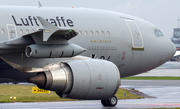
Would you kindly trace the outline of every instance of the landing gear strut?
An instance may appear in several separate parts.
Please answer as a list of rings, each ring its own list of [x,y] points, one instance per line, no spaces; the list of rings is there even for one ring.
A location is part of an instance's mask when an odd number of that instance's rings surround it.
[[[112,97],[105,99],[101,100],[101,104],[106,107],[108,106],[112,107],[116,106],[116,105],[118,101],[116,96],[112,96]]]

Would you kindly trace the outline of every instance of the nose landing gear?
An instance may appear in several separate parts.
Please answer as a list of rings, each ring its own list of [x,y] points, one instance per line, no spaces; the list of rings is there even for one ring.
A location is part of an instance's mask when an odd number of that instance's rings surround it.
[[[116,105],[118,101],[117,97],[116,96],[112,96],[112,97],[105,99],[101,100],[101,104],[105,107],[109,107],[108,106],[112,107],[116,106]]]

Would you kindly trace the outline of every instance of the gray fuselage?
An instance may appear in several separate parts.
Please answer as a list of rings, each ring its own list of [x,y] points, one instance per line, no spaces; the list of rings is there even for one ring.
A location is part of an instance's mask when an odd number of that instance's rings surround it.
[[[0,31],[0,41],[7,41],[16,37],[20,37],[27,34],[31,33],[43,27],[36,17],[39,16],[47,20],[52,24],[57,26],[61,28],[65,27],[73,29],[79,33],[78,35],[69,41],[70,42],[78,45],[86,49],[86,51],[80,55],[84,56],[108,60],[116,64],[119,69],[121,77],[129,76],[141,73],[152,69],[164,63],[170,59],[174,55],[175,51],[175,47],[168,38],[162,35],[156,37],[155,30],[158,30],[158,28],[152,24],[144,20],[135,17],[120,13],[116,12],[106,11],[93,9],[75,8],[59,8],[43,7],[39,8],[33,7],[12,7],[2,6],[0,9]],[[9,53],[5,50],[0,50],[1,59],[2,59],[6,62],[8,61],[14,69],[18,66],[26,68],[40,68],[51,63],[55,63],[63,61],[69,58],[42,58],[38,59],[34,58],[29,58],[20,52]],[[42,44],[48,44],[45,40]]]

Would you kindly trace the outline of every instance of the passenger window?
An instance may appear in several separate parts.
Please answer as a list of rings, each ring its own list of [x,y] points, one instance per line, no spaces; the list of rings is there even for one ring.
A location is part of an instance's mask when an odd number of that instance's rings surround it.
[[[23,30],[21,28],[20,30],[20,34],[23,34]]]
[[[3,28],[1,31],[4,35],[5,31]]]
[[[87,31],[85,29],[84,34],[87,35],[88,35]]]
[[[105,35],[104,31],[102,31],[101,34],[104,35]]]
[[[93,35],[93,31],[91,29],[90,34],[91,35]]]
[[[96,31],[96,35],[99,35],[99,33],[100,32]]]
[[[82,33],[80,29],[78,33],[80,34],[78,35],[82,35]]]
[[[26,34],[29,34],[29,30],[27,28],[26,30]]]
[[[34,31],[36,30],[32,29],[32,33],[36,32]]]
[[[110,36],[110,32],[108,31],[107,30],[107,35]]]

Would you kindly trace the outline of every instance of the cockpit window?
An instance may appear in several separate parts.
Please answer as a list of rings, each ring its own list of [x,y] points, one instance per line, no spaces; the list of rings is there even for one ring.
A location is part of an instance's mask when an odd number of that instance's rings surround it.
[[[159,35],[159,36],[163,36],[163,33],[159,30],[158,29]]]
[[[156,37],[159,37],[159,33],[157,29],[155,29],[154,32]]]
[[[156,37],[160,37],[164,36],[162,32],[160,30],[156,29],[154,31]]]

